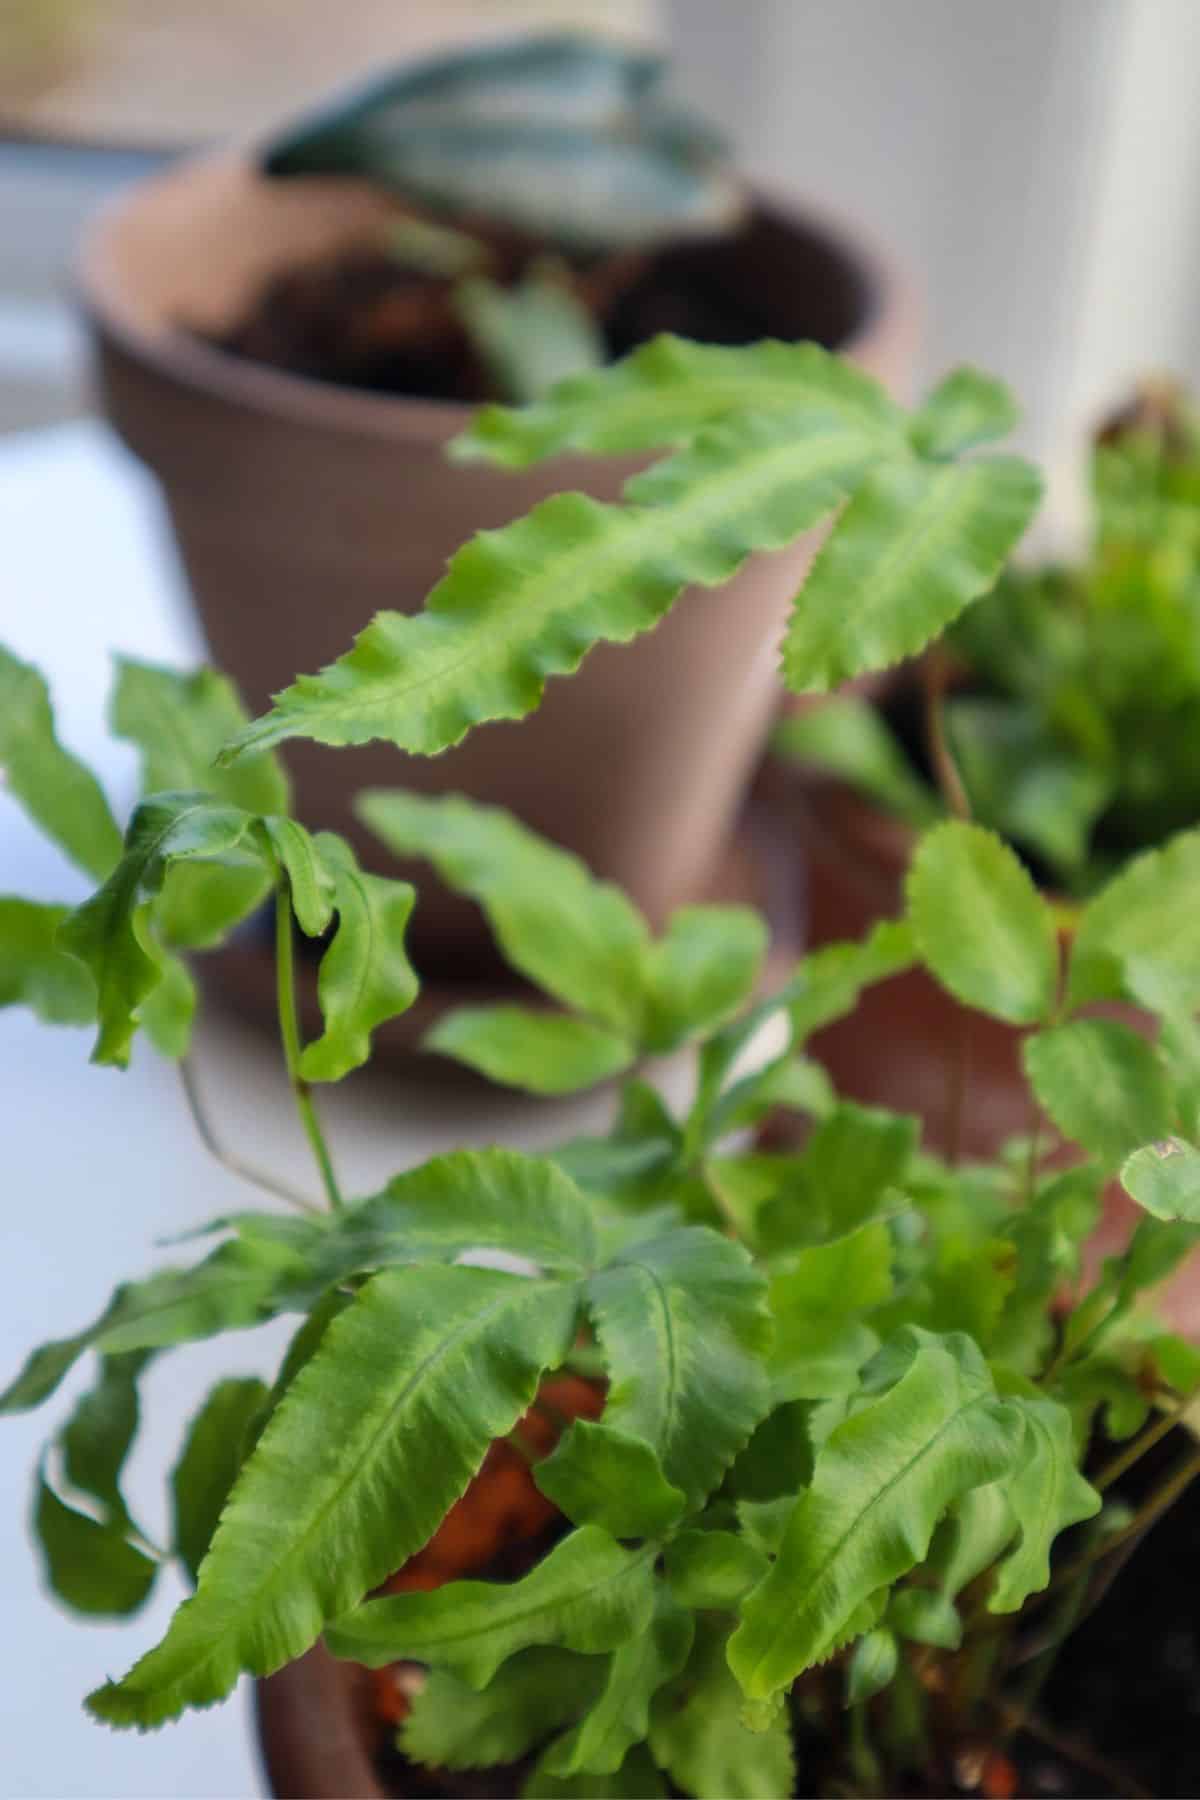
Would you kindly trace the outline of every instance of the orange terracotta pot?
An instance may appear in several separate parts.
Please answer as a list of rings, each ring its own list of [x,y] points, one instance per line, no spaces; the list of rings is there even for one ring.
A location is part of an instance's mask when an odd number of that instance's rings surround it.
[[[195,602],[214,660],[235,678],[256,710],[295,674],[330,662],[379,608],[417,611],[452,551],[478,529],[499,527],[557,489],[580,487],[602,500],[616,497],[635,460],[568,457],[521,474],[446,463],[443,446],[467,423],[467,407],[339,388],[232,357],[192,334],[225,330],[279,268],[343,251],[376,231],[387,202],[366,185],[324,178],[283,184],[260,179],[247,156],[229,153],[187,161],[137,186],[97,221],[83,245],[80,289],[96,352],[103,403],[119,433],[160,478]],[[461,792],[508,807],[628,890],[654,922],[703,889],[725,845],[777,699],[776,650],[789,606],[817,543],[812,536],[786,552],[754,558],[722,592],[693,591],[658,629],[630,646],[593,650],[576,679],[551,682],[541,711],[522,722],[487,725],[447,755],[423,761],[377,745],[341,752],[303,744],[288,748],[305,822],[354,832],[349,797],[372,783]],[[914,339],[913,310],[902,282],[857,241],[765,200],[745,233],[719,249],[685,251],[696,279],[732,289],[766,336],[819,338],[894,386],[905,383]],[[421,928],[453,953],[478,935],[469,910],[445,904]]]
[[[954,1146],[956,1114],[958,1147],[965,1156],[991,1157],[1006,1138],[1030,1131],[1037,1115],[1021,1065],[1022,1030],[967,1010],[919,968],[865,990],[854,1013],[813,1036],[812,1049],[844,1096],[918,1116],[927,1143],[945,1153]],[[898,916],[904,911],[904,881],[915,840],[914,832],[837,781],[814,781],[797,788],[797,813],[805,847],[807,939],[810,947],[865,935],[877,921]],[[1115,1182],[1107,1190],[1102,1224],[1088,1251],[1091,1267],[1124,1244],[1141,1213]],[[1187,1268],[1163,1290],[1160,1303],[1176,1328],[1200,1337],[1200,1269]],[[1129,1005],[1098,1009],[1149,1036],[1155,1027],[1150,1016]],[[960,1065],[964,1071],[961,1108],[958,1093]]]

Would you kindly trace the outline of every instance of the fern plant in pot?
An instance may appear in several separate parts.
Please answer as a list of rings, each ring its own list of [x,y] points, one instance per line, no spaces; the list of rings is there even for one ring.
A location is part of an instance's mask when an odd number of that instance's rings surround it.
[[[960,372],[910,417],[818,352],[773,352],[767,385],[750,350],[671,391],[634,360],[523,411],[485,414],[473,440],[511,458],[573,439],[618,450],[633,432],[683,444],[608,510],[567,494],[465,551],[424,614],[380,616],[335,666],[300,680],[250,725],[222,679],[123,667],[112,716],[144,752],[147,793],[121,834],[96,783],[59,744],[38,673],[4,659],[3,753],[12,794],[100,884],[74,911],[9,898],[0,908],[4,998],[54,1021],[95,1024],[95,1062],[121,1066],[138,1030],[185,1063],[194,995],[187,963],[273,895],[281,1048],[322,1197],[286,1193],[210,1224],[216,1247],[119,1288],[91,1325],[36,1350],[0,1400],[6,1412],[46,1403],[81,1356],[96,1357],[95,1381],[56,1432],[36,1476],[35,1522],[50,1586],[85,1613],[135,1612],[169,1555],[196,1580],[163,1640],[86,1702],[107,1725],[151,1729],[258,1676],[268,1763],[280,1793],[787,1796],[794,1794],[1143,1791],[1116,1709],[1079,1718],[1080,1650],[1057,1650],[1200,1469],[1181,1422],[1200,1381],[1200,1355],[1140,1304],[1200,1237],[1197,1063],[1180,1049],[1200,994],[1193,834],[1092,903],[1064,972],[1052,916],[1009,851],[983,828],[951,821],[922,842],[907,915],[806,959],[775,992],[757,993],[765,933],[745,909],[683,908],[659,935],[617,890],[507,816],[469,801],[376,790],[360,797],[362,820],[390,848],[426,858],[485,907],[505,953],[560,1009],[477,1008],[443,1023],[435,1047],[535,1093],[626,1075],[612,1131],[541,1156],[482,1149],[434,1158],[363,1198],[343,1193],[317,1090],[369,1060],[371,1033],[415,993],[404,942],[414,892],[292,817],[275,747],[304,733],[338,745],[372,735],[430,753],[486,717],[521,716],[595,644],[644,632],[690,582],[719,582],[751,550],[780,544],[841,509],[791,619],[783,662],[793,685],[817,689],[914,652],[991,583],[1037,503],[1037,476],[1014,457],[961,453],[1009,427],[1008,401],[986,378]],[[1064,1169],[1041,1132],[986,1164],[950,1163],[921,1144],[916,1120],[838,1100],[804,1044],[876,982],[919,960],[968,1006],[1028,1023],[1037,1097],[1072,1156]],[[274,1384],[224,1380],[182,1432],[171,1543],[154,1551],[120,1492],[147,1359],[282,1314],[296,1327]],[[1091,1274],[1080,1273],[1100,1185],[1116,1167],[1144,1216],[1128,1248]],[[301,1042],[293,987],[295,931],[322,941],[320,1036]],[[1164,1049],[1130,1045],[1087,1009],[1116,993],[1162,1014]],[[695,1092],[676,1115],[635,1064],[691,1042]],[[757,1153],[744,1136],[780,1105],[812,1122],[800,1152]],[[511,604],[531,558],[551,575],[586,554],[587,582],[550,581],[540,614]],[[1154,1695],[1169,1705],[1186,1611]],[[163,698],[190,729],[162,739]]]
[[[258,709],[296,670],[326,664],[379,609],[418,612],[453,551],[476,530],[499,528],[562,486],[611,502],[655,437],[631,431],[624,459],[596,456],[568,434],[559,447],[570,466],[468,457],[448,469],[443,450],[466,427],[471,403],[579,373],[645,343],[646,375],[672,387],[689,373],[669,346],[649,347],[666,330],[716,344],[815,339],[897,385],[908,371],[912,310],[895,275],[867,248],[786,201],[752,194],[709,125],[669,98],[663,56],[601,39],[556,35],[472,48],[378,77],[368,88],[252,147],[184,161],[134,189],[97,223],[84,246],[80,280],[111,420],[160,478],[212,657]],[[722,859],[776,700],[770,653],[813,545],[802,538],[779,558],[754,560],[734,577],[728,603],[699,594],[627,655],[600,650],[567,696],[555,692],[521,735],[488,725],[434,762],[364,746],[337,758],[313,743],[297,745],[292,770],[306,819],[366,843],[350,806],[356,787],[386,781],[503,804],[623,885],[660,926],[673,906],[701,896]],[[429,973],[465,970],[481,948],[475,916],[446,903],[418,925],[416,947]]]

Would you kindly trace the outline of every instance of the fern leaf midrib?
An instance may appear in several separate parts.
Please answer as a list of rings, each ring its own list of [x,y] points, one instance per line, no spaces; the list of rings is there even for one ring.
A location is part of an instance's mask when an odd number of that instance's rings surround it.
[[[427,1371],[457,1347],[463,1338],[475,1335],[497,1314],[511,1305],[515,1291],[502,1294],[458,1327],[451,1336],[440,1341],[409,1374],[401,1391],[389,1403],[386,1419],[372,1431],[369,1448],[346,1469],[334,1491],[308,1521],[300,1537],[289,1542],[282,1557],[270,1567],[253,1587],[243,1592],[236,1606],[223,1610],[218,1638],[209,1633],[198,1653],[184,1665],[184,1672],[173,1677],[172,1685],[177,1685],[188,1673],[211,1662],[233,1634],[231,1627],[256,1609],[278,1581],[286,1578],[287,1569],[305,1550],[317,1532],[340,1505],[350,1487],[362,1477],[364,1465],[379,1454],[382,1442],[392,1430],[395,1414]],[[230,1495],[230,1504],[237,1499],[237,1484]],[[221,1514],[223,1523],[229,1502]],[[469,1484],[469,1475],[460,1492]]]
[[[322,695],[322,716],[347,718],[403,702],[424,690],[440,684],[497,648],[528,638],[530,616],[549,617],[560,611],[562,590],[577,569],[589,577],[589,587],[622,574],[628,566],[629,548],[643,537],[674,549],[709,509],[714,491],[728,510],[746,494],[779,482],[778,468],[798,482],[806,476],[793,470],[798,445],[790,439],[745,458],[741,465],[720,468],[696,483],[683,500],[659,505],[604,506],[577,492],[555,497],[544,506],[563,499],[584,500],[613,519],[613,533],[597,554],[596,538],[589,536],[553,558],[544,572],[539,570],[529,584],[535,599],[507,606],[486,635],[467,645],[459,657],[421,675],[375,681],[367,691],[353,690],[335,697]],[[443,611],[435,588],[422,616],[453,626],[459,622],[457,613]],[[284,699],[275,727],[288,732],[290,707]],[[755,551],[750,542],[737,553],[736,568]],[[836,474],[822,467],[814,477],[836,481]],[[659,569],[665,557],[661,547],[653,557],[653,568]],[[233,741],[253,749],[253,742],[239,738]],[[266,726],[263,741],[276,735]],[[693,578],[700,585],[714,585],[700,577]],[[842,432],[848,446],[854,434]],[[689,584],[680,580],[677,590]]]

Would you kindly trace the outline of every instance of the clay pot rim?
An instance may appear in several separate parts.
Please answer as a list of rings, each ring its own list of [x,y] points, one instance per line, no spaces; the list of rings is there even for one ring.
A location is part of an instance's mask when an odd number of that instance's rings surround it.
[[[463,430],[477,409],[477,404],[371,393],[257,363],[222,350],[161,315],[148,330],[132,302],[115,243],[121,225],[149,201],[173,186],[208,172],[217,177],[252,165],[254,146],[240,145],[181,159],[166,170],[142,179],[101,207],[84,231],[70,281],[75,304],[95,336],[176,385],[216,395],[230,403],[311,426],[339,429],[386,441],[446,441]],[[750,188],[756,210],[820,241],[824,250],[856,275],[864,297],[861,319],[835,350],[870,366],[877,345],[882,351],[895,336],[897,318],[910,336],[917,312],[914,288],[898,263],[858,228],[821,207],[754,184]],[[361,203],[369,184],[339,179],[338,184]],[[314,178],[327,194],[330,178]]]

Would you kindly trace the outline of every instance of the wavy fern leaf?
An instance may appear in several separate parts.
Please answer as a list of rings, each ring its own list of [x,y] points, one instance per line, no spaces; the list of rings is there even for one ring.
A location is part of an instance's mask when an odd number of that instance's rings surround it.
[[[605,369],[566,379],[535,404],[519,408],[485,406],[449,449],[453,461],[483,460],[517,470],[566,450],[599,453],[634,452],[688,444],[710,425],[737,413],[805,412],[900,442],[904,417],[877,382],[813,343],[791,344],[769,340],[735,349],[695,343],[663,333]]]
[[[1079,1471],[1071,1417],[1066,1407],[1048,1398],[1019,1396],[1014,1399],[1024,1421],[1026,1441],[1004,1488],[1019,1533],[1019,1540],[1000,1563],[988,1603],[989,1610],[998,1613],[1017,1611],[1031,1594],[1044,1588],[1050,1580],[1050,1551],[1059,1532],[1094,1516],[1101,1508],[1101,1496]]]
[[[60,943],[87,966],[96,984],[100,1028],[92,1060],[126,1066],[141,1006],[160,981],[161,963],[139,936],[139,902],[158,893],[169,867],[189,859],[218,858],[236,850],[250,830],[252,815],[194,793],[158,795],[138,806],[131,820],[120,860],[106,882],[66,921],[60,933]]]
[[[90,771],[58,743],[48,688],[39,672],[0,646],[0,766],[5,790],[18,801],[30,817],[81,869],[98,881],[106,878],[121,855],[121,835],[100,785]]]
[[[423,1048],[449,1056],[480,1072],[496,1083],[542,1095],[567,1095],[596,1085],[629,1069],[636,1057],[636,1046],[623,1036],[591,1020],[500,1003],[493,1006],[457,1008],[443,1017],[423,1039]]]
[[[321,1289],[356,1272],[404,1262],[451,1261],[470,1250],[498,1250],[530,1260],[544,1270],[584,1274],[596,1264],[597,1248],[593,1210],[570,1178],[549,1160],[515,1151],[492,1149],[448,1153],[395,1177],[378,1195],[352,1205],[332,1219],[311,1256],[316,1280]]]
[[[481,1268],[414,1267],[389,1270],[373,1278],[329,1325],[312,1357],[299,1369],[236,1481],[199,1573],[197,1593],[176,1612],[165,1638],[118,1683],[110,1683],[88,1698],[93,1714],[115,1725],[152,1728],[191,1706],[210,1705],[230,1691],[241,1673],[267,1674],[307,1650],[330,1620],[344,1614],[423,1545],[480,1466],[491,1440],[509,1431],[533,1398],[541,1373],[561,1361],[573,1339],[578,1301],[575,1285],[521,1278]]]
[[[448,748],[484,720],[520,718],[539,704],[547,677],[572,673],[596,642],[626,642],[657,624],[687,585],[716,586],[728,579],[752,551],[783,547],[829,514],[861,476],[875,451],[869,432],[820,420],[748,416],[719,426],[693,446],[628,483],[624,505],[604,505],[576,492],[556,494],[501,531],[481,533],[458,552],[417,616],[380,612],[339,661],[277,695],[272,712],[232,739],[225,757],[264,750],[296,736],[338,746],[383,738],[412,753],[430,755]]]
[[[866,476],[839,518],[797,600],[784,644],[782,671],[793,692],[825,691],[864,673],[887,667],[918,651],[993,584],[1032,517],[1040,497],[1040,478],[1031,466],[1013,457],[987,457],[964,463],[924,463],[911,456],[883,462]]]
[[[171,1479],[173,1510],[173,1547],[194,1583],[222,1510],[249,1445],[252,1426],[268,1401],[268,1388],[256,1378],[222,1380],[211,1391],[191,1424]]]
[[[576,1418],[553,1452],[538,1463],[533,1477],[538,1487],[574,1524],[596,1524],[619,1540],[659,1535],[677,1523],[687,1506],[684,1494],[665,1480],[653,1448],[644,1440],[605,1423]]]
[[[769,1391],[763,1356],[771,1334],[763,1281],[741,1247],[703,1227],[685,1227],[628,1248],[588,1284],[587,1303],[610,1377],[604,1424],[643,1438],[655,1449],[667,1480],[697,1503],[708,1494],[769,1409]]]
[[[597,1700],[577,1726],[552,1747],[543,1764],[548,1772],[559,1776],[617,1773],[630,1750],[645,1739],[649,1730],[651,1701],[665,1683],[679,1673],[690,1653],[695,1629],[692,1615],[660,1588],[656,1595],[655,1611],[648,1628],[638,1637],[620,1646],[611,1657],[605,1684]]]
[[[970,1340],[957,1336],[943,1338],[909,1327],[880,1354],[892,1365],[907,1357],[908,1368],[881,1397],[868,1401],[833,1431],[817,1455],[812,1482],[796,1506],[772,1571],[744,1604],[741,1624],[729,1643],[729,1663],[750,1700],[766,1700],[843,1644],[862,1605],[923,1560],[939,1520],[964,1493],[1003,1476],[1014,1466],[1024,1435],[1024,1423],[1015,1409],[998,1400],[982,1356]]]
[[[349,846],[333,834],[321,833],[316,840],[318,852],[333,877],[337,930],[323,957],[318,974],[318,995],[325,1027],[321,1036],[303,1049],[299,1068],[304,1081],[337,1081],[369,1060],[372,1031],[407,1010],[418,993],[418,981],[406,951],[405,934],[416,891],[408,883],[364,873]]]
[[[570,1533],[519,1582],[457,1581],[431,1592],[410,1592],[369,1600],[336,1620],[326,1631],[326,1643],[335,1655],[375,1667],[400,1659],[415,1659],[450,1669],[473,1688],[485,1688],[507,1657],[535,1645],[551,1645],[589,1655],[614,1650],[645,1632],[656,1602],[653,1564],[658,1545],[628,1551],[596,1526],[584,1526]]]

